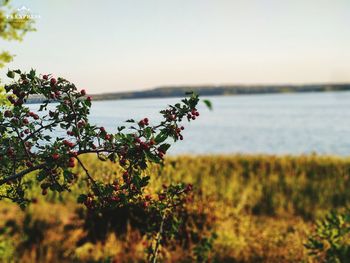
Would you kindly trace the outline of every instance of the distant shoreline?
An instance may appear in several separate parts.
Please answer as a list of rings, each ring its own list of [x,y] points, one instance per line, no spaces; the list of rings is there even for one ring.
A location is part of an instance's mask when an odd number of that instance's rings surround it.
[[[216,86],[212,85],[194,86],[175,86],[163,87],[142,91],[118,92],[95,94],[90,94],[94,101],[118,100],[129,99],[142,99],[155,98],[178,97],[183,97],[186,92],[194,92],[202,96],[221,96],[244,95],[269,94],[288,93],[327,92],[350,91],[350,84],[318,84],[296,85],[289,85],[226,85]],[[28,99],[27,103],[39,103],[44,100],[41,98],[32,98]]]

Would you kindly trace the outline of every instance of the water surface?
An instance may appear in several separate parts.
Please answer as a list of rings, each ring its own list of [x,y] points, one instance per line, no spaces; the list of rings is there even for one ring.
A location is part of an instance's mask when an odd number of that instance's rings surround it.
[[[255,95],[245,95],[221,97],[210,97],[215,109],[210,112],[202,103],[199,108],[201,115],[198,120],[185,125],[184,141],[176,143],[169,153],[176,154],[247,153],[292,154],[312,153],[346,155],[350,155],[350,92],[326,92],[322,93],[299,93]],[[163,109],[168,104],[173,104],[180,100],[179,98],[164,98],[158,99],[121,100],[113,101],[94,101],[91,116],[91,122],[104,126],[111,131],[116,130],[117,125],[122,125],[124,120],[131,118],[139,119],[148,116],[152,124],[160,120],[159,110]]]

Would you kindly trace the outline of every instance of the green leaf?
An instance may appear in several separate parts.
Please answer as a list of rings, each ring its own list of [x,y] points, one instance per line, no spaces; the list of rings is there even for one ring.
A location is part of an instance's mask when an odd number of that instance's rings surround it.
[[[46,175],[46,173],[45,172],[41,170],[37,176],[37,179],[39,182],[45,179]]]
[[[7,75],[8,77],[13,79],[15,77],[15,73],[12,71],[8,71]]]
[[[166,153],[168,149],[169,149],[171,145],[170,144],[166,144],[166,143],[161,145],[160,144],[159,149],[165,153]]]
[[[87,199],[87,195],[83,194],[82,194],[78,196],[77,201],[79,203],[84,203]]]
[[[164,142],[168,137],[168,135],[163,131],[159,133],[155,138],[155,142],[158,144]]]
[[[141,187],[143,187],[147,185],[148,185],[150,178],[150,176],[146,176],[142,178],[140,184]]]
[[[160,163],[160,158],[157,156],[149,152],[147,152],[145,153],[148,160],[155,163]]]
[[[27,75],[29,79],[33,80],[35,78],[36,72],[34,69],[31,69],[28,75]]]
[[[117,128],[119,132],[125,129],[127,127],[123,126],[121,126]]]
[[[207,106],[209,110],[212,110],[213,109],[211,101],[207,100],[203,100],[204,104]]]
[[[144,129],[145,136],[148,140],[151,136],[152,134],[152,128],[150,127],[148,127]]]

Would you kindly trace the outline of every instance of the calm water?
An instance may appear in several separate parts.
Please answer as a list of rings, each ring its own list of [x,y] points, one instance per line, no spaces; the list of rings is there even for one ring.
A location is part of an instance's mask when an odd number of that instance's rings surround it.
[[[222,153],[250,153],[293,154],[311,153],[349,155],[350,151],[350,92],[324,93],[249,95],[222,97],[209,97],[214,106],[214,111],[209,111],[203,104],[199,107],[201,114],[200,118],[190,124],[186,124],[184,134],[185,140],[174,145],[171,150],[172,154],[194,153],[199,154]],[[124,120],[131,118],[139,119],[145,117],[149,117],[152,123],[156,123],[160,118],[158,111],[162,109],[167,105],[179,101],[179,99],[167,98],[163,99],[126,100],[110,101],[102,101],[94,102],[90,122],[105,126],[110,131],[116,130],[117,125],[122,125]]]

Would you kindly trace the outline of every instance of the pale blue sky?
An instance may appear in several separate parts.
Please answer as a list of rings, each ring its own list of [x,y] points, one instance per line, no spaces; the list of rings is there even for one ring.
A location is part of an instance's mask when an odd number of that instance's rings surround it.
[[[128,90],[139,90],[165,85],[198,84],[276,83],[350,82],[350,0],[279,0],[271,1],[258,0],[254,1],[244,0],[109,0],[105,1],[73,0],[28,1],[12,0],[13,7],[27,6],[34,13],[42,16],[37,21],[37,32],[28,34],[23,43],[1,43],[1,47],[11,51],[17,55],[13,63],[9,64],[10,68],[36,68],[39,72],[53,73],[67,78],[91,93]]]

